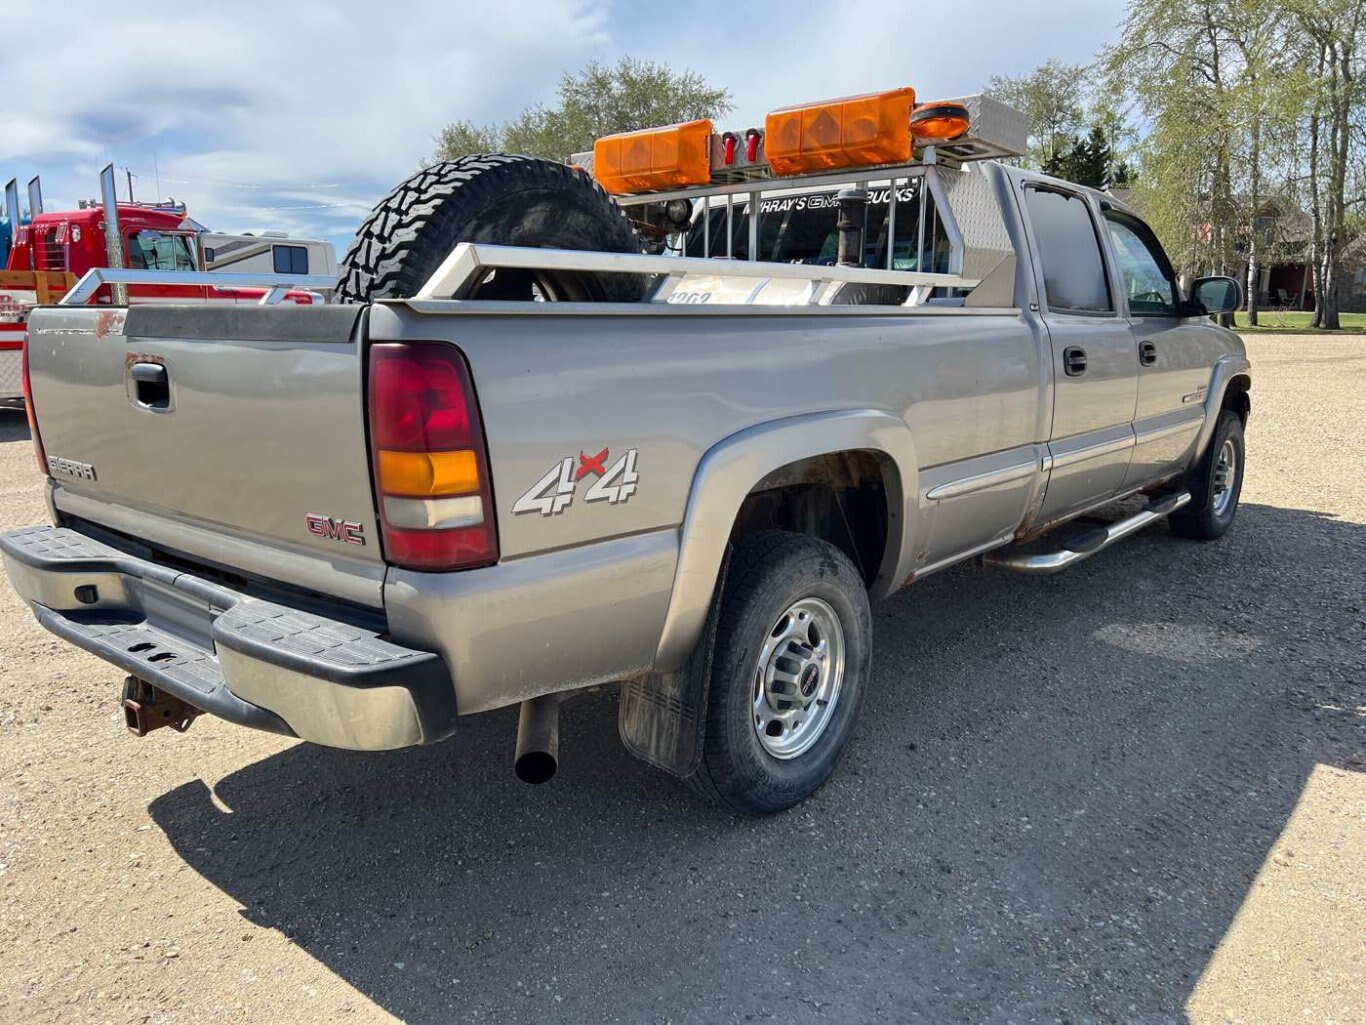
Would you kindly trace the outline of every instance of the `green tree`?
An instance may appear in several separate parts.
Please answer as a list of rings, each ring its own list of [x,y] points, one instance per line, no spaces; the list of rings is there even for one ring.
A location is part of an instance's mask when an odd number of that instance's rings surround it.
[[[1351,207],[1366,200],[1366,191],[1349,194],[1354,166],[1361,164],[1360,150],[1366,137],[1366,25],[1366,14],[1358,0],[1283,0],[1299,35],[1302,70],[1309,85],[1305,117],[1308,140],[1308,181],[1313,230],[1314,327],[1338,330],[1343,252],[1352,240]],[[1361,191],[1363,182],[1358,178],[1355,185]]]
[[[1026,165],[1050,172],[1085,126],[1084,66],[1050,60],[1025,76],[991,76],[985,93],[1023,112],[1028,123],[1029,151],[1025,159]]]
[[[1056,168],[1047,172],[1077,183],[1100,189],[1107,188],[1114,182],[1117,168],[1112,148],[1102,127],[1094,124],[1086,136],[1075,138],[1070,146],[1055,162]]]
[[[603,135],[704,118],[721,118],[733,108],[729,91],[714,87],[694,71],[677,72],[662,64],[625,56],[612,66],[593,62],[576,73],[564,73],[558,85],[558,101],[554,106],[531,106],[507,124],[478,125],[466,120],[447,125],[436,138],[435,159],[449,159],[470,153],[497,151],[519,153],[566,161],[572,153],[590,150],[595,140]]]

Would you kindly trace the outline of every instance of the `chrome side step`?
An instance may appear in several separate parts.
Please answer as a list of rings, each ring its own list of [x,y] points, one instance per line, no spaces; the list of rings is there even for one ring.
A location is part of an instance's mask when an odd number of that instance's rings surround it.
[[[1130,517],[1085,533],[1068,541],[1066,546],[1058,551],[1034,554],[1014,553],[1004,549],[988,553],[983,557],[985,564],[1009,571],[1035,575],[1049,575],[1066,569],[1188,504],[1191,500],[1190,492],[1180,491],[1155,498],[1142,510]]]

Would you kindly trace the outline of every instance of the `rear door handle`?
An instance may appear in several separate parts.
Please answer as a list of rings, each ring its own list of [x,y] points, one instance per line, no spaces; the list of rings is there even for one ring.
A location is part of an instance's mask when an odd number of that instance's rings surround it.
[[[1075,346],[1065,348],[1063,355],[1064,370],[1067,376],[1080,376],[1084,374],[1087,368],[1087,358],[1084,349]]]
[[[1142,342],[1139,351],[1141,365],[1148,366],[1155,364],[1157,360],[1157,347],[1152,342]]]

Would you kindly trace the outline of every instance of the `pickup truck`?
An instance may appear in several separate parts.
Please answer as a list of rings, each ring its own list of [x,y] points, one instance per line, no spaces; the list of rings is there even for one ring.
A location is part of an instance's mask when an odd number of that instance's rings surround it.
[[[361,229],[344,265],[340,302],[318,305],[81,307],[69,302],[32,312],[25,379],[52,524],[13,531],[0,540],[9,577],[44,627],[119,667],[129,728],[186,727],[200,713],[342,749],[391,749],[449,738],[460,716],[520,704],[516,767],[523,779],[548,779],[558,763],[557,706],[568,695],[610,685],[620,689],[620,734],[631,751],[737,810],[764,814],[797,804],[827,780],[851,734],[874,660],[869,602],[966,559],[1026,573],[1055,573],[1161,517],[1179,538],[1217,539],[1233,522],[1242,483],[1250,369],[1241,340],[1209,319],[1240,302],[1232,279],[1202,278],[1183,291],[1154,233],[1115,197],[993,161],[935,163],[932,153],[901,168],[825,176],[769,199],[745,192],[752,212],[674,209],[676,228],[709,240],[678,255],[645,255],[623,210],[580,170],[527,158],[473,156],[427,169],[393,191]],[[1058,526],[1129,496],[1147,496],[1143,508],[1049,546],[1038,540]],[[759,243],[741,260],[717,255],[742,240]]]

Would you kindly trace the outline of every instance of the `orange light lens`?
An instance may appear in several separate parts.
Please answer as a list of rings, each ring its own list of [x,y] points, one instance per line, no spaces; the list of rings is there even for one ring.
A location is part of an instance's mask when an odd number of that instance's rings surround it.
[[[615,194],[644,192],[664,189],[708,184],[711,179],[710,150],[713,124],[708,118],[669,126],[609,136],[597,140],[594,145],[594,176],[607,192]]]
[[[964,134],[969,128],[969,118],[967,109],[963,104],[947,102],[924,104],[916,108],[910,119],[910,129],[917,141],[926,142],[945,141],[955,139]]]
[[[765,127],[765,149],[767,158],[775,174],[788,175],[825,169],[904,162],[911,159],[911,138],[907,117],[915,101],[915,91],[908,86],[894,90],[778,109],[767,115]]]
[[[474,451],[416,452],[381,450],[378,452],[379,474],[384,493],[409,496],[434,496],[464,494],[478,491],[480,487],[477,458]]]

